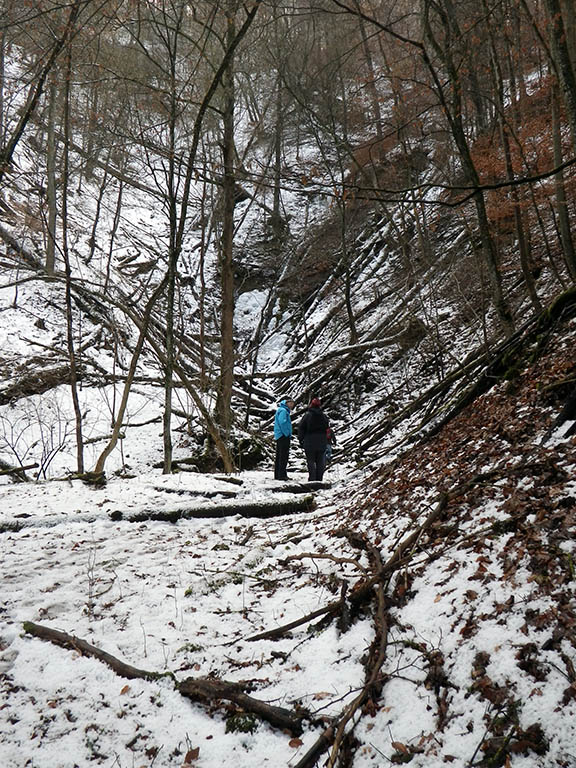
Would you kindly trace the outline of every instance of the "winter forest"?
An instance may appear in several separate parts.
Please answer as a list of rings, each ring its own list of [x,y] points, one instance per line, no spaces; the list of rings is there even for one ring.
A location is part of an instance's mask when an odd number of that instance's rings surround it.
[[[576,6],[569,0],[0,0],[0,767],[5,768],[214,768],[218,767],[361,768],[411,763],[412,768],[576,768],[576,234]],[[311,483],[296,429],[317,397],[337,437],[323,480]],[[287,480],[275,480],[275,412],[285,399],[295,399]]]

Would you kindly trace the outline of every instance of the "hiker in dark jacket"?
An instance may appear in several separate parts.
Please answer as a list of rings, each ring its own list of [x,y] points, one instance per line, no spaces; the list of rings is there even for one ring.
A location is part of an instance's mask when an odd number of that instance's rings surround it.
[[[306,413],[300,422],[298,428],[298,439],[305,452],[308,470],[308,481],[322,481],[326,462],[327,432],[330,422],[322,410],[320,400],[314,396]]]

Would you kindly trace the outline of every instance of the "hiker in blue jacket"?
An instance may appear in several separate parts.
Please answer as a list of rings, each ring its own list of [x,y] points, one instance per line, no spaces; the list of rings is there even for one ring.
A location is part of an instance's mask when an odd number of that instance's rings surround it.
[[[275,479],[284,481],[289,479],[287,476],[287,469],[292,431],[292,424],[290,416],[290,412],[294,409],[295,403],[293,399],[289,398],[282,398],[275,415],[274,424],[274,436],[276,443],[276,451],[274,475]]]

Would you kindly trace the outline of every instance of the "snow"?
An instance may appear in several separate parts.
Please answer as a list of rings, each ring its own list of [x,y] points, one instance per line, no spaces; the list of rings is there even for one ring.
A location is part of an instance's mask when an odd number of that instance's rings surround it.
[[[107,465],[108,484],[96,489],[72,478],[75,459],[72,447],[73,415],[68,386],[5,403],[0,412],[1,455],[17,461],[40,458],[39,481],[20,485],[0,477],[0,692],[0,768],[70,768],[97,765],[112,768],[182,768],[189,750],[200,749],[193,763],[205,768],[295,765],[322,733],[329,717],[338,717],[364,686],[366,656],[374,637],[373,615],[360,612],[346,632],[333,621],[305,623],[277,640],[248,640],[252,635],[285,625],[338,599],[343,582],[352,588],[368,565],[366,556],[334,533],[342,524],[370,537],[386,560],[403,536],[429,513],[438,488],[413,482],[408,512],[397,495],[379,519],[352,517],[359,502],[376,493],[367,471],[334,464],[327,476],[334,488],[317,492],[315,510],[268,519],[246,517],[243,507],[302,498],[271,479],[271,471],[242,472],[234,478],[183,472],[165,477],[154,467],[160,451],[162,393],[144,381],[158,376],[158,367],[143,360],[125,419],[124,435]],[[521,728],[540,722],[549,746],[547,754],[517,753],[510,757],[510,768],[576,767],[576,705],[562,698],[570,684],[559,658],[575,656],[569,637],[562,637],[556,650],[541,649],[552,631],[528,623],[526,607],[542,616],[556,609],[557,602],[536,592],[528,553],[515,552],[512,534],[502,534],[477,551],[473,548],[491,523],[510,519],[502,495],[458,521],[460,536],[432,560],[425,549],[410,566],[409,600],[392,605],[382,693],[371,711],[353,719],[362,746],[354,756],[354,767],[387,764],[410,747],[413,768],[467,766],[483,757],[479,749],[489,724],[507,708],[479,695],[479,682],[511,692]],[[22,626],[30,621],[77,636],[137,667],[156,672],[172,672],[177,680],[214,675],[230,681],[250,680],[252,696],[289,709],[304,707],[315,717],[298,739],[256,719],[253,732],[229,731],[225,704],[195,704],[182,696],[171,679],[124,680],[102,662],[33,637]],[[1,379],[11,386],[15,368],[36,352],[55,364],[66,360],[62,310],[63,284],[16,283],[30,275],[15,268],[4,275],[11,284],[0,288]],[[166,253],[166,218],[147,194],[131,191],[119,229],[113,262],[111,290],[121,298],[141,286],[129,272]],[[399,292],[382,302],[382,317],[369,314],[360,320],[362,336],[388,318],[390,332],[412,292],[428,312],[438,308],[424,279],[407,294],[396,271],[397,256],[375,257],[391,225],[384,220],[365,242],[355,300],[357,314],[391,285]],[[353,423],[338,430],[339,442],[357,442],[357,428],[374,420],[373,402],[408,387],[413,398],[430,386],[427,377],[416,376],[423,358],[408,352],[396,366],[387,367],[384,353],[374,365],[380,387],[352,407]],[[99,384],[80,388],[88,468],[93,466],[107,440],[121,387]],[[106,269],[117,184],[111,181],[97,235],[99,246],[89,266],[78,253],[74,278],[100,286]],[[105,329],[83,316],[82,342],[91,341],[85,363],[122,375],[130,359],[123,347],[114,350]],[[300,331],[276,305],[275,326],[261,344],[259,362],[262,367],[290,367],[290,345]],[[295,237],[327,211],[328,201],[284,191],[285,212]],[[457,305],[446,295],[440,314],[450,319],[443,331],[455,359],[464,359],[481,329],[456,330]],[[267,297],[263,289],[240,294],[236,308],[237,329],[248,338],[257,326]],[[448,717],[440,728],[437,693],[428,678],[430,653],[438,651],[444,660]],[[518,667],[519,655],[531,642],[538,646],[549,676],[544,684]],[[75,228],[89,236],[97,187],[87,187],[75,206]],[[398,456],[397,443],[421,418],[417,414],[380,441],[389,464]],[[344,346],[342,330],[335,322],[317,340],[313,355]],[[341,293],[320,294],[304,322],[319,325]],[[454,240],[433,269],[440,271],[454,256],[454,245],[468,233],[451,227],[444,238]],[[295,484],[306,481],[302,457],[294,452],[290,474]],[[298,148],[302,174],[317,155],[312,145]],[[188,434],[179,433],[174,453],[186,455]],[[142,518],[164,514],[182,515],[176,523]],[[573,539],[554,544],[569,557],[574,551]],[[194,275],[194,237],[184,254]],[[21,154],[21,167],[36,172],[32,156]],[[478,653],[487,654],[486,669],[476,675]],[[133,335],[119,312],[114,327]],[[478,457],[486,456],[488,445],[479,441],[473,447]],[[576,495],[576,482],[564,484],[565,498]],[[512,569],[504,571],[502,555],[515,556]],[[522,477],[517,492],[535,486]],[[525,517],[526,525],[539,526],[537,515]],[[495,469],[489,457],[477,471]],[[565,427],[553,434],[549,445],[562,438]],[[241,225],[249,231],[256,212]],[[446,472],[458,470],[447,457]],[[189,511],[206,517],[186,519]]]
[[[254,680],[253,696],[290,709],[298,704],[322,716],[337,716],[363,685],[363,659],[374,636],[370,615],[358,618],[348,632],[340,633],[333,622],[310,633],[308,623],[277,640],[247,641],[251,635],[288,623],[335,600],[341,578],[353,582],[362,575],[353,563],[310,557],[314,552],[358,559],[345,540],[331,536],[342,515],[337,506],[344,490],[361,489],[360,473],[319,493],[317,510],[265,520],[242,517],[242,505],[269,497],[289,498],[291,494],[265,472],[240,473],[234,486],[226,478],[186,473],[170,476],[152,472],[129,479],[111,478],[105,488],[93,489],[77,479],[0,487],[0,523],[19,521],[23,528],[0,534],[2,613],[0,636],[2,682],[0,765],[15,768],[27,766],[183,766],[187,750],[199,748],[198,766],[294,765],[319,737],[323,726],[308,724],[299,740],[260,721],[252,733],[226,732],[226,709],[193,703],[182,697],[171,680],[124,680],[100,661],[29,636],[22,627],[28,620],[75,635],[141,669],[174,673],[177,679],[215,674],[229,681]],[[412,585],[413,599],[394,613],[384,673],[389,678],[376,714],[362,718],[357,731],[365,745],[355,758],[355,766],[377,765],[397,751],[397,743],[423,749],[414,754],[411,765],[439,768],[450,755],[462,766],[472,757],[486,727],[486,704],[468,692],[474,681],[470,674],[478,650],[490,654],[486,673],[496,685],[508,686],[510,679],[522,703],[521,724],[540,722],[551,743],[547,756],[514,757],[513,766],[551,766],[553,757],[570,760],[576,738],[575,707],[559,709],[562,685],[539,685],[526,676],[520,685],[516,667],[517,649],[531,640],[524,634],[523,594],[529,594],[528,571],[517,571],[509,594],[499,578],[482,587],[482,611],[489,613],[512,592],[519,603],[515,612],[481,622],[477,632],[463,640],[462,622],[476,611],[470,589],[478,590],[477,557],[460,548],[447,560],[430,563]],[[434,691],[424,685],[427,670],[421,654],[406,642],[410,639],[430,649],[441,649],[446,661],[452,717],[434,742],[436,712]],[[222,504],[222,497],[202,498],[201,493],[238,490],[228,516],[211,519],[182,519],[177,522],[111,520],[113,511],[128,514]],[[398,519],[383,530],[382,553],[390,552],[406,520]],[[487,570],[500,575],[495,551]],[[553,603],[542,600],[530,605],[545,612]],[[303,483],[306,475],[293,465],[291,475]],[[510,537],[503,534],[496,545],[504,549]],[[499,518],[496,505],[483,514]],[[551,665],[550,675],[562,677]]]
[[[158,477],[111,481],[105,489],[94,490],[77,481],[2,488],[1,521],[24,519],[27,525],[21,531],[4,533],[0,539],[2,562],[3,623],[1,633],[3,684],[0,766],[49,765],[145,765],[157,749],[155,765],[182,765],[187,743],[200,747],[201,764],[275,765],[278,752],[292,754],[288,736],[259,724],[254,734],[226,734],[224,716],[209,717],[205,709],[182,698],[170,682],[123,681],[102,663],[22,634],[22,622],[35,621],[74,634],[141,668],[159,671],[174,670],[179,678],[225,671],[225,679],[262,678],[260,697],[288,707],[297,699],[305,706],[322,707],[345,699],[362,678],[360,656],[372,638],[369,621],[359,621],[340,643],[332,626],[299,648],[307,634],[305,626],[294,639],[275,642],[273,650],[287,654],[287,660],[271,658],[269,642],[245,643],[247,635],[293,620],[331,601],[329,592],[315,587],[309,570],[299,582],[278,578],[278,560],[302,549],[289,541],[289,534],[314,535],[319,541],[334,522],[333,508],[324,509],[322,522],[310,514],[267,521],[248,520],[234,514],[220,520],[183,520],[175,524],[114,522],[108,516],[113,509],[143,510],[173,503],[158,487],[202,491],[231,485],[200,476]],[[242,499],[259,500],[276,482],[256,472],[242,480],[251,487]],[[316,738],[313,730],[304,735],[304,748]],[[318,560],[314,572],[324,570],[324,563]],[[253,535],[242,544],[253,527]]]

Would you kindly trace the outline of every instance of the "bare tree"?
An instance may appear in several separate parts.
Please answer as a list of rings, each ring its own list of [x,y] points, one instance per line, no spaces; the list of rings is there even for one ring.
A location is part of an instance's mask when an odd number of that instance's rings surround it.
[[[67,18],[59,35],[53,43],[50,49],[41,57],[45,59],[39,66],[39,70],[29,88],[25,104],[20,112],[20,116],[10,137],[5,136],[0,151],[0,182],[2,181],[11,162],[15,151],[36,108],[43,91],[47,78],[60,54],[70,37],[71,32],[75,28],[84,0],[73,0],[70,6]]]
[[[543,0],[548,13],[550,28],[551,48],[559,79],[562,87],[570,125],[574,150],[576,151],[576,75],[569,47],[569,41],[574,41],[574,7],[568,8],[567,3],[562,3],[558,0]]]
[[[64,138],[62,206],[62,252],[65,266],[67,341],[70,370],[70,386],[75,418],[76,449],[77,457],[77,473],[84,474],[84,448],[82,422],[83,422],[78,390],[78,369],[74,338],[72,290],[71,284],[72,278],[69,249],[68,234],[68,205],[69,165],[69,147],[71,142],[70,131],[71,127],[70,112],[72,65],[72,50],[71,41],[74,29],[72,25],[69,30],[66,45],[65,85],[64,94]]]
[[[234,115],[235,105],[234,56],[229,59],[223,78],[222,86],[223,94],[222,121],[223,125],[222,152],[224,173],[222,191],[222,226],[219,261],[221,289],[220,328],[220,373],[218,385],[216,408],[216,418],[226,439],[229,435],[231,424],[231,403],[234,374],[234,309],[235,305],[233,257],[234,237],[235,180],[235,140]],[[229,49],[236,34],[236,0],[228,0],[226,7],[226,45]]]

